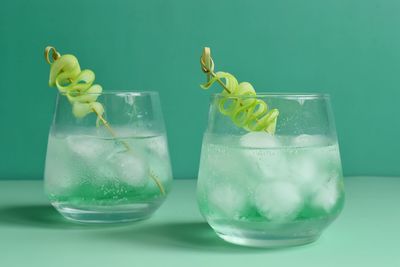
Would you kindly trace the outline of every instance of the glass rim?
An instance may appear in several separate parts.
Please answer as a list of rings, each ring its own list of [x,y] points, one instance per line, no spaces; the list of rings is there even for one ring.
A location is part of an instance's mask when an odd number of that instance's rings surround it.
[[[155,95],[159,96],[159,92],[157,91],[146,90],[142,91],[132,91],[112,90],[106,90],[108,91],[104,91],[97,93],[85,93],[85,95],[107,95],[126,96],[136,96]],[[61,95],[65,95],[68,93],[58,91],[58,94]]]
[[[293,99],[330,99],[330,94],[326,93],[306,92],[293,92],[295,93],[287,92],[259,92],[261,93],[257,93],[254,95],[243,95],[245,96],[237,95],[226,95],[222,93],[213,93],[211,94],[211,98],[263,98],[268,97],[272,98]]]

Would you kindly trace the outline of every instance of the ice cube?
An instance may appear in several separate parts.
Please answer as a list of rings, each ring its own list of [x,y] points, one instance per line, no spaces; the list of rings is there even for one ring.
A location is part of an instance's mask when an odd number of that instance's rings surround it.
[[[214,182],[227,183],[235,183],[240,184],[243,186],[250,186],[250,184],[256,182],[254,179],[250,179],[254,174],[255,166],[246,155],[243,150],[236,147],[230,147],[225,145],[211,144],[205,144],[202,149],[202,155],[200,171],[201,175],[207,177],[206,179]]]
[[[127,183],[129,185],[136,187],[144,187],[148,183],[149,179],[149,169],[147,163],[142,159],[138,156],[129,151],[119,152],[114,154],[108,159],[110,163],[110,168],[113,168],[116,178],[123,182]]]
[[[240,141],[241,146],[253,149],[245,150],[244,152],[246,159],[252,163],[255,167],[258,170],[255,172],[261,174],[261,179],[280,179],[284,178],[288,176],[288,167],[284,149],[280,149],[282,146],[281,140],[277,137],[264,132],[252,132],[243,136]]]
[[[311,154],[304,151],[299,151],[297,155],[293,157],[289,160],[290,173],[289,180],[292,182],[300,189],[305,193],[308,192],[312,192],[324,182],[324,176],[325,174],[320,171],[318,167],[318,159]]]
[[[172,172],[169,157],[159,158],[161,157],[155,156],[151,156],[147,157],[148,165],[152,173],[157,177],[160,182],[166,183],[172,179]]]
[[[287,158],[285,154],[284,150],[278,149],[274,149],[268,150],[260,150],[246,151],[247,157],[248,159],[257,164],[258,173],[260,173],[262,180],[279,180],[286,179],[289,175],[289,170]]]
[[[282,145],[278,137],[272,135],[265,132],[251,132],[246,134],[241,137],[240,142],[241,146],[251,148],[276,148],[282,146]]]
[[[341,163],[339,150],[337,144],[334,145],[332,145],[318,148],[314,150],[314,153],[315,157],[319,159],[319,164],[322,169],[329,172],[336,173],[340,173],[341,171]]]
[[[337,178],[333,178],[328,181],[328,182],[323,184],[315,193],[311,198],[311,204],[316,207],[319,207],[323,209],[327,212],[329,212],[335,205],[339,196],[339,194]]]
[[[247,206],[246,190],[235,184],[224,184],[220,183],[209,187],[209,192],[208,197],[209,205],[210,205],[217,209],[225,215],[231,218],[238,218],[243,211]]]
[[[45,172],[44,176],[45,178],[45,183],[46,191],[53,194],[61,194],[68,190],[76,181],[73,180],[76,178],[76,172],[75,174],[76,167],[71,165],[69,160],[67,156],[63,155],[63,150],[58,150],[53,147],[51,147],[48,151],[46,159]],[[52,141],[52,142],[55,147],[55,141]]]
[[[73,183],[73,178],[76,176],[74,172],[76,168],[71,159],[68,148],[66,150],[65,138],[60,138],[50,134],[47,152],[45,168],[45,184],[47,192],[55,194],[59,194],[68,189]]]
[[[66,137],[67,144],[70,150],[82,157],[86,159],[95,159],[104,156],[107,152],[112,151],[112,145],[105,140],[88,136],[73,135]]]
[[[302,134],[292,138],[291,143],[292,146],[297,147],[305,147],[320,146],[324,146],[329,145],[330,141],[331,140],[327,137],[322,135],[314,135]]]
[[[147,143],[147,145],[151,153],[157,155],[162,158],[168,157],[168,147],[167,142],[165,136],[159,136],[157,137],[151,138]]]
[[[337,176],[341,172],[340,161],[337,156],[338,155],[337,150],[330,152],[333,146],[321,146],[323,147],[294,148],[289,158],[290,174],[290,181],[294,182],[304,193],[311,194],[313,193],[325,183],[333,176]]]
[[[254,203],[260,214],[266,218],[271,221],[289,221],[295,218],[298,214],[303,204],[303,200],[301,195],[297,188],[292,184],[288,182],[282,181],[267,182],[259,186],[255,192],[254,199]]]

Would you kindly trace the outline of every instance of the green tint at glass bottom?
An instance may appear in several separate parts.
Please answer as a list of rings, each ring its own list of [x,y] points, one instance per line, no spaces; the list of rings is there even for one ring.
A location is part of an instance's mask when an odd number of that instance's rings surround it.
[[[63,216],[69,219],[82,222],[116,222],[131,221],[145,219],[151,216],[154,212],[165,200],[165,196],[161,195],[159,191],[143,189],[139,190],[131,186],[125,185],[117,185],[114,183],[107,183],[101,186],[90,184],[80,185],[70,191],[64,195],[54,195],[50,194],[49,198],[51,202]]]

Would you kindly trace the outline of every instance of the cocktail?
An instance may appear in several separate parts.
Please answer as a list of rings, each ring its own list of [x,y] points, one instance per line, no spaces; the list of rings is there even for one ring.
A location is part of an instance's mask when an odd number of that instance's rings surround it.
[[[209,51],[205,50],[202,59],[203,70],[211,77],[203,87],[207,89],[215,82],[220,83],[224,91],[211,97],[208,126],[204,135],[199,173],[197,194],[200,211],[217,234],[226,241],[247,246],[273,247],[305,244],[316,240],[324,229],[339,215],[344,203],[344,193],[342,171],[339,150],[329,96],[324,94],[280,94],[256,93],[249,83],[238,83],[235,77],[228,73],[214,73],[212,60]]]
[[[80,71],[76,58],[69,54],[64,58],[56,55],[51,67],[50,85],[55,84],[59,90],[53,124],[50,130],[46,160],[45,175],[45,190],[53,206],[68,219],[83,222],[116,222],[138,220],[148,218],[162,203],[170,190],[172,176],[166,136],[158,93],[154,92],[103,92],[100,86],[93,84],[94,77],[89,70]]]

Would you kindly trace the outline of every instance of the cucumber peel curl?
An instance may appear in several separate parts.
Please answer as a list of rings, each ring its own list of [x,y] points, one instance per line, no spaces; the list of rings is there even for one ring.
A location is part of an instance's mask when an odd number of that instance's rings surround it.
[[[205,47],[200,61],[203,72],[207,74],[207,81],[199,86],[204,89],[208,89],[216,82],[220,84],[224,89],[221,93],[218,104],[219,111],[224,115],[228,116],[236,126],[243,128],[248,131],[264,131],[270,134],[274,134],[276,129],[277,120],[279,113],[278,109],[269,109],[269,108],[266,102],[258,98],[255,90],[251,84],[247,82],[243,82],[239,83],[237,79],[232,74],[225,72],[214,72],[214,63],[211,57],[210,48]]]
[[[52,47],[47,47],[45,50],[45,57],[50,66],[49,87],[56,87],[61,94],[67,97],[72,106],[72,112],[75,117],[82,118],[93,112],[99,117],[103,115],[104,111],[104,107],[97,99],[102,92],[102,88],[99,84],[94,84],[95,76],[94,72],[88,69],[84,70],[81,70],[79,62],[75,56],[68,54],[62,56]],[[53,53],[53,62],[49,58],[50,53]],[[99,119],[97,119],[97,126],[99,123]]]

